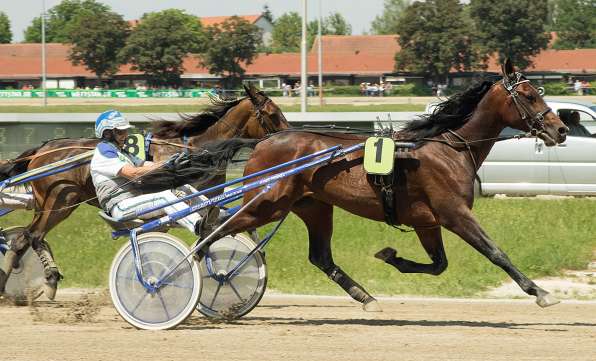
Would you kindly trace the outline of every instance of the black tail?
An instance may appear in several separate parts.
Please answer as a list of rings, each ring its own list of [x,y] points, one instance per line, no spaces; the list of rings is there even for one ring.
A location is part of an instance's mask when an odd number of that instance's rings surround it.
[[[163,169],[159,169],[148,174],[136,181],[136,188],[144,192],[157,192],[178,187],[185,184],[193,184],[199,188],[225,173],[228,163],[241,148],[254,148],[260,140],[236,138],[226,140],[212,142],[203,145],[201,149],[195,151],[189,156],[190,160],[189,166],[175,171]]]
[[[30,160],[27,160],[15,162],[7,161],[0,163],[0,181],[4,180],[17,175],[23,173],[27,170]],[[36,153],[41,146],[29,149],[19,155],[16,159],[27,157]]]

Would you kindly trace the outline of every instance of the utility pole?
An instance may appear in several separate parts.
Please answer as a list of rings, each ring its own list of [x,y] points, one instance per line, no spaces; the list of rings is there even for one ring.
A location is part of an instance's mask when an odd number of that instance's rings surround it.
[[[322,4],[323,0],[319,0],[319,6],[318,29],[318,76],[319,98],[320,106],[323,106],[323,90],[322,71],[323,73],[322,66]]]
[[[46,76],[46,52],[45,35],[46,7],[45,0],[42,0],[42,5],[41,26],[42,48],[42,81],[43,99],[43,103],[44,107],[47,106],[47,99]]]
[[[301,101],[301,112],[307,112],[307,84],[308,80],[307,75],[307,51],[306,47],[307,43],[306,39],[307,29],[307,0],[302,0],[303,9],[302,14],[302,28],[301,51],[301,85],[300,89]]]

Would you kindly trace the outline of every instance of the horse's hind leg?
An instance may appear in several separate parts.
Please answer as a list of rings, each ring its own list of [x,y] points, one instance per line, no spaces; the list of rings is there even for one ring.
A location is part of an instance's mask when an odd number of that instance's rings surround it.
[[[366,292],[363,287],[349,277],[341,268],[334,264],[330,242],[331,242],[333,227],[333,206],[311,198],[305,198],[293,205],[292,211],[302,219],[307,227],[309,236],[309,261],[325,273],[329,278],[335,282],[351,296],[355,300],[362,303],[365,311],[381,311],[376,299]]]
[[[431,228],[417,229],[415,230],[426,252],[432,260],[432,264],[425,264],[412,261],[400,257],[396,257],[397,251],[392,248],[388,247],[376,253],[375,257],[380,259],[393,266],[403,273],[424,273],[434,275],[440,275],[447,267],[447,258],[444,250],[441,232],[441,228],[439,226]]]

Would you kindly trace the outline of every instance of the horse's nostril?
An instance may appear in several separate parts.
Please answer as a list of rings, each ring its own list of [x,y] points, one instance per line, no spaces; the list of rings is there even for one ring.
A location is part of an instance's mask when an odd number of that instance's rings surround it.
[[[558,130],[559,134],[564,135],[562,134],[567,134],[567,133],[569,130],[569,128],[565,126],[563,127],[558,128]]]

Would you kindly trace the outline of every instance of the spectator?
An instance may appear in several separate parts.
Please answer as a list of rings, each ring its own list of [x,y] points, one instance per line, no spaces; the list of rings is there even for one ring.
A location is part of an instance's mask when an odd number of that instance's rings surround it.
[[[438,89],[437,85],[433,83],[431,88],[432,92],[433,95],[436,96],[438,95]]]
[[[380,96],[384,96],[385,94],[385,85],[383,81],[381,81],[379,85],[379,90],[378,95]]]
[[[314,82],[310,81],[307,88],[307,96],[314,96],[315,94]]]
[[[366,92],[367,91],[366,88],[366,84],[367,83],[363,82],[361,83],[360,84],[360,89],[359,87],[360,93],[360,95],[363,96],[367,95]]]
[[[301,85],[300,81],[299,81],[294,84],[293,92],[294,92],[296,96],[299,96],[301,93]]]
[[[285,82],[284,83],[283,82],[281,86],[282,92],[282,96],[285,97],[289,96],[289,94],[287,86]]]
[[[437,97],[441,97],[446,95],[446,92],[447,84],[438,84],[437,87]]]
[[[574,85],[574,90],[577,95],[582,95],[582,82],[578,79],[576,79]]]
[[[390,96],[392,93],[393,88],[393,84],[390,82],[389,82],[385,84],[384,91],[386,96]]]
[[[581,89],[582,95],[589,95],[591,86],[591,84],[585,80],[581,82]]]

